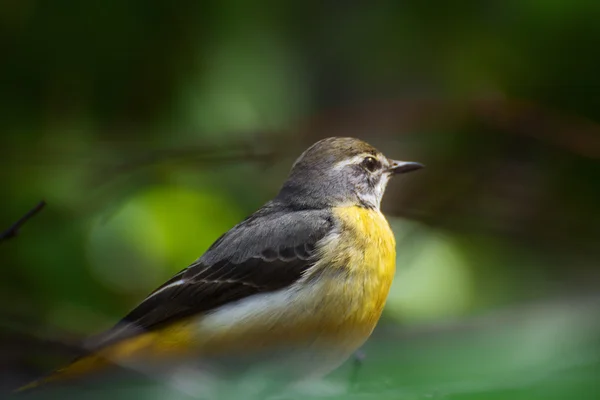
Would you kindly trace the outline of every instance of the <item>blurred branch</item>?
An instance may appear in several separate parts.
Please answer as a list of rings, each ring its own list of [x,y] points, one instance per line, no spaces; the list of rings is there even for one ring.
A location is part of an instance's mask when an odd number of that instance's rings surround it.
[[[9,228],[3,232],[0,236],[0,242],[7,240],[14,237],[18,235],[20,229],[28,220],[34,216],[44,208],[46,204],[45,200],[41,200],[36,206],[31,209],[22,217]]]
[[[466,123],[477,121],[502,133],[533,137],[543,143],[547,143],[582,157],[596,159],[600,159],[600,124],[590,119],[529,101],[516,98],[503,98],[492,95],[465,100],[433,98],[402,98],[366,101],[332,110],[327,111],[314,117],[301,129],[308,137],[307,144],[327,136],[373,136],[373,132],[386,132],[395,136],[419,132],[423,134],[439,131],[450,131],[458,127],[464,127]]]
[[[487,123],[503,131],[529,136],[567,150],[582,157],[594,159],[600,159],[600,125],[596,122],[580,116],[569,114],[530,102],[513,99],[509,100],[480,101],[473,104],[473,113]]]
[[[261,145],[260,149],[249,141],[235,144],[217,145],[206,144],[187,146],[178,148],[162,149],[146,151],[133,156],[129,155],[129,159],[107,168],[103,168],[101,172],[94,174],[91,179],[91,186],[101,185],[119,176],[129,174],[140,169],[167,162],[184,163],[194,163],[198,165],[227,164],[242,162],[259,162],[269,164],[273,162],[276,153],[265,146],[265,140],[260,140]]]

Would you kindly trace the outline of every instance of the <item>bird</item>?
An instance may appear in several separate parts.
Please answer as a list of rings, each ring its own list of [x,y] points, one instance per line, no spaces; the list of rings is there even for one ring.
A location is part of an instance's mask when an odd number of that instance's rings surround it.
[[[215,241],[202,256],[151,293],[119,322],[99,337],[87,353],[66,366],[19,389],[23,391],[58,382],[69,382],[110,371],[120,366],[147,371],[160,370],[162,366],[196,365],[201,369],[220,371],[218,368],[265,367],[265,373],[281,374],[294,381],[321,377],[336,369],[368,339],[381,316],[396,270],[396,243],[390,225],[380,210],[381,201],[390,177],[424,168],[421,163],[392,160],[364,141],[348,137],[331,137],[318,141],[303,152],[293,165],[286,180],[275,197]]]

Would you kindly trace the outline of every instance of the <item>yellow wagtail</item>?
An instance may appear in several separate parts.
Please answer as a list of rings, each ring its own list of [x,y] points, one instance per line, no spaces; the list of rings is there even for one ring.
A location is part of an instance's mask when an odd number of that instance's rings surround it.
[[[106,333],[90,352],[68,366],[22,388],[27,389],[49,382],[70,380],[109,371],[113,367],[126,365],[141,368],[164,365],[175,365],[183,360],[197,360],[199,365],[208,365],[219,359],[253,361],[248,365],[270,364],[289,371],[294,378],[301,379],[324,375],[339,366],[369,337],[381,315],[395,271],[395,239],[387,221],[380,211],[380,203],[390,176],[423,168],[420,163],[391,160],[365,142],[352,138],[328,138],[315,143],[299,157],[277,196],[219,238],[202,257],[153,292],[120,322]]]

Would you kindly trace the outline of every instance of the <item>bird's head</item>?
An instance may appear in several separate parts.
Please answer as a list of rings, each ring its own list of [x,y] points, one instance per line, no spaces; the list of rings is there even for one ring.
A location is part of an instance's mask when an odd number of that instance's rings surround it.
[[[365,207],[378,209],[388,181],[394,175],[409,172],[423,168],[422,164],[414,162],[396,161],[388,158],[366,142],[353,138],[333,137],[319,141],[307,149],[295,162],[288,178],[281,189],[277,198],[281,201],[302,208],[318,208],[348,205],[359,205]]]

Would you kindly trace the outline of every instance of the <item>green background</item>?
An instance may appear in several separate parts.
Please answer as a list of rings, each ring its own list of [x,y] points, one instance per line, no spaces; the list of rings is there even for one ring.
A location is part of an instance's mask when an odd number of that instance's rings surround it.
[[[287,398],[426,399],[600,399],[600,194],[600,6],[594,2],[541,0],[441,2],[393,1],[308,2],[242,1],[63,1],[9,0],[0,3],[0,231],[8,228],[43,198],[49,205],[24,225],[18,236],[0,243],[0,387],[5,391],[67,361],[78,351],[80,339],[109,327],[153,289],[200,256],[218,236],[275,195],[295,158],[310,144],[326,136],[355,136],[370,142],[392,158],[424,162],[426,169],[391,182],[382,206],[397,236],[398,271],[381,324],[364,349],[367,356],[353,379],[351,362],[311,388],[311,394],[289,394]],[[107,389],[97,397],[186,398],[177,390],[162,384]],[[261,378],[232,383],[231,398],[250,397]]]

